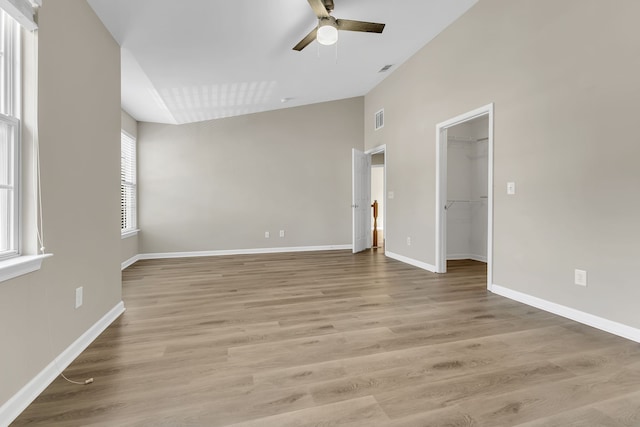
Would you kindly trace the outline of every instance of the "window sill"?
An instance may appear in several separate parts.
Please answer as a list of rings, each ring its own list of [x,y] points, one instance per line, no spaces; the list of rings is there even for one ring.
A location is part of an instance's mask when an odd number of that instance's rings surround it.
[[[134,229],[136,230],[130,230],[121,233],[121,239],[123,239],[131,237],[136,236],[140,230],[138,229]]]
[[[44,259],[53,256],[53,254],[45,254],[41,255],[32,255],[20,256],[6,260],[0,262],[0,282],[4,281],[23,275],[39,270]]]

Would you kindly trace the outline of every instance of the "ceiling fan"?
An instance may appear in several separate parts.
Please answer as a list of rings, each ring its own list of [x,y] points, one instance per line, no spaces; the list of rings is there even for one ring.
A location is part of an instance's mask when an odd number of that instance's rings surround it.
[[[315,38],[320,43],[326,45],[330,45],[337,42],[338,34],[338,30],[377,33],[382,33],[385,26],[385,24],[360,21],[337,19],[330,15],[335,6],[333,0],[308,0],[311,7],[318,18],[318,26],[314,29],[295,46],[293,50],[300,51],[310,44]]]

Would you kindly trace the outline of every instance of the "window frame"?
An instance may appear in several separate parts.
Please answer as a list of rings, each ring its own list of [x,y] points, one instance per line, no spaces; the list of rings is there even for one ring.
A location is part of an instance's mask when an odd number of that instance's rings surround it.
[[[120,221],[121,227],[121,238],[125,238],[137,235],[139,230],[137,226],[137,141],[135,137],[124,130],[121,130],[121,172],[120,189],[121,217]],[[128,188],[131,198],[127,201],[126,190]]]
[[[0,261],[6,260],[20,256],[22,251],[22,223],[21,218],[22,210],[21,161],[22,163],[21,125],[20,115],[21,109],[21,44],[20,25],[6,12],[0,9],[0,124],[7,126],[8,141],[7,148],[8,159],[7,166],[10,171],[8,175],[8,183],[1,189],[11,191],[11,196],[5,214],[7,218],[7,232],[8,248],[0,252]]]
[[[10,191],[9,205],[6,214],[8,218],[8,228],[7,232],[8,244],[8,249],[0,252],[0,260],[4,260],[19,256],[21,253],[21,223],[20,219],[21,213],[21,184],[20,175],[21,171],[20,140],[20,121],[13,117],[0,113],[0,124],[8,126],[7,133],[9,133],[7,150],[9,151],[7,165],[10,170],[9,177],[9,183],[5,185],[0,184],[0,189]]]

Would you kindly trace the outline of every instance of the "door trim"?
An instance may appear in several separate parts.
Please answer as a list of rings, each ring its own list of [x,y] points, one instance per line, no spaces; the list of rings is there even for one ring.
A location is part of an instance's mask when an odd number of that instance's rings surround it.
[[[488,115],[488,174],[487,251],[487,288],[491,290],[493,271],[493,187],[494,163],[493,159],[494,145],[493,136],[494,118],[494,104],[491,103],[447,120],[436,125],[436,235],[436,273],[446,273],[446,217],[445,212],[447,193],[447,129],[454,126],[482,116]]]

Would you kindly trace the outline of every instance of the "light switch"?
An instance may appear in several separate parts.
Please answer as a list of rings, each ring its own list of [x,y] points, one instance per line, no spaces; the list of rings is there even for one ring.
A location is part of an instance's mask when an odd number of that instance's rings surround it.
[[[587,287],[587,272],[584,270],[575,269],[574,276],[574,281],[576,285]]]
[[[388,194],[388,199],[394,199],[394,193],[393,191],[389,191]]]
[[[507,185],[507,194],[510,195],[515,195],[516,191],[515,184],[515,182],[508,182]]]
[[[76,288],[75,297],[75,307],[76,309],[83,305],[83,286]]]

